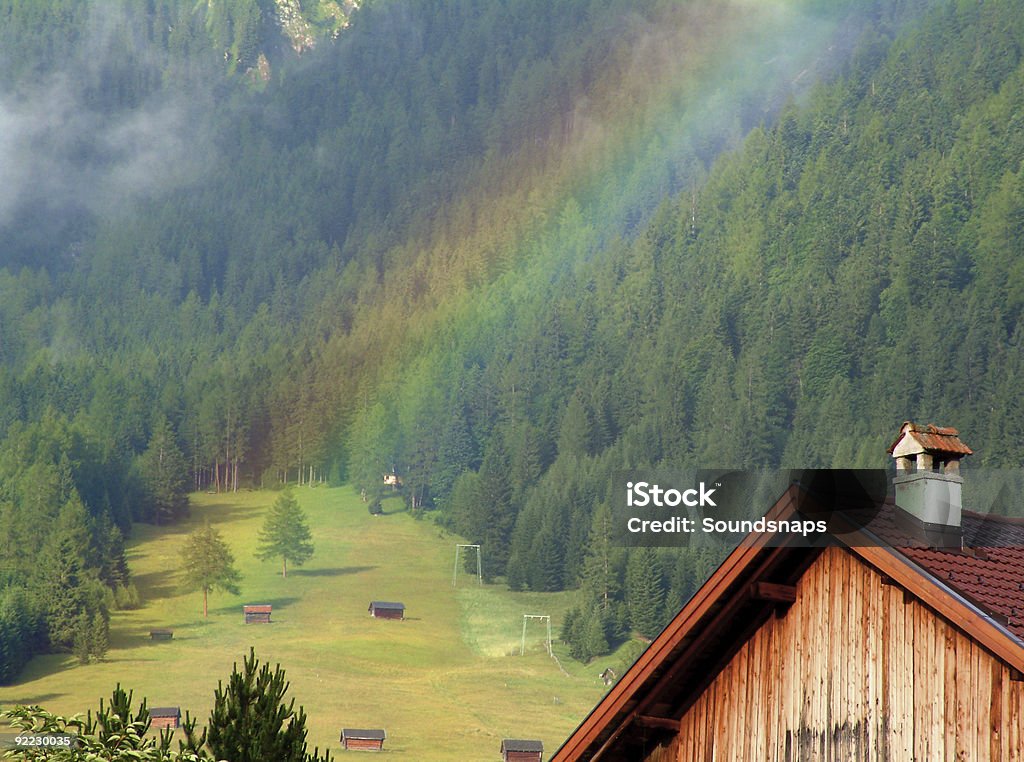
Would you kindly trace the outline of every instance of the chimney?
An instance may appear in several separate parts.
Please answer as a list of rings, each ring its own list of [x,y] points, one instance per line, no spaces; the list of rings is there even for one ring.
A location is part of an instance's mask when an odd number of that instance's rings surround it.
[[[910,518],[910,523],[919,534],[922,530],[929,545],[937,547],[960,547],[962,543],[961,511],[962,507],[962,479],[958,462],[963,456],[972,454],[972,450],[959,439],[957,430],[953,428],[914,424],[908,421],[903,424],[898,437],[888,450],[896,461],[896,475],[893,480],[896,504],[903,519]]]

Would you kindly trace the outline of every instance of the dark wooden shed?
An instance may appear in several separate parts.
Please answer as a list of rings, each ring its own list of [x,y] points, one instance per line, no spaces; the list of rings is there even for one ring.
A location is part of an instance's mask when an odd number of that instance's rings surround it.
[[[340,739],[343,749],[349,750],[382,751],[386,734],[384,729],[360,729],[346,728],[341,731]]]
[[[149,710],[151,721],[151,728],[156,729],[172,729],[180,727],[181,716],[180,707],[175,706],[173,707],[154,707]]]
[[[369,604],[368,610],[372,616],[376,618],[397,619],[404,619],[404,615],[405,607],[403,603],[397,602],[373,601]]]
[[[258,623],[271,623],[271,617],[272,605],[246,605],[243,607],[245,618],[245,624]]]
[[[507,762],[541,762],[543,751],[543,743],[539,740],[511,739],[503,739],[501,746],[502,761]]]
[[[157,641],[162,640],[171,640],[173,637],[173,630],[164,628],[158,628],[150,631],[151,640]]]

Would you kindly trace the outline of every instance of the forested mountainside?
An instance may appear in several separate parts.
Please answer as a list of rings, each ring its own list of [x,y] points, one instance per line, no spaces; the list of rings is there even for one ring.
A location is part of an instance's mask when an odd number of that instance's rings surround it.
[[[0,195],[0,631],[10,675],[30,651],[101,639],[105,611],[133,599],[122,544],[133,520],[169,522],[187,509],[186,490],[328,478],[376,488],[384,471],[398,470],[413,509],[427,508],[470,540],[487,544],[486,572],[520,588],[555,589],[584,583],[580,611],[567,631],[581,657],[600,651],[630,628],[649,634],[690,591],[709,561],[706,555],[623,554],[608,546],[604,502],[613,470],[640,465],[879,465],[894,425],[908,417],[955,423],[986,463],[1003,464],[1013,451],[994,446],[1020,425],[1021,208],[1022,23],[1014,3],[811,2],[764,5],[739,2],[370,2],[354,12],[338,3],[301,4],[312,45],[296,45],[285,2],[87,4],[53,1],[0,4],[0,161],[8,181]]]

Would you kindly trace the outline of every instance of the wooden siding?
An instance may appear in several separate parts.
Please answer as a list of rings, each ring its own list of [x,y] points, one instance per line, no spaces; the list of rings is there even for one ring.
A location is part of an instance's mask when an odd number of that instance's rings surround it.
[[[541,752],[529,752],[509,751],[504,753],[504,762],[541,762]]]
[[[1024,684],[1012,670],[898,586],[885,583],[882,576],[845,550],[829,548],[798,581],[796,600],[783,617],[770,619],[737,653],[682,717],[678,737],[647,748],[647,762],[723,760],[770,760],[774,762],[953,760],[960,762],[1024,762]]]
[[[383,740],[375,739],[364,739],[354,738],[350,739],[346,738],[343,742],[343,746],[347,750],[380,751],[383,749]]]

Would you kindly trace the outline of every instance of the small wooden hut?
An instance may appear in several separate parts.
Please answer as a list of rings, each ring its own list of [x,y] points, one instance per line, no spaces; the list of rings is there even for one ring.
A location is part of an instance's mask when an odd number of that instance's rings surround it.
[[[148,710],[151,718],[151,729],[174,729],[180,727],[181,714],[180,707],[175,706],[171,707],[154,707]]]
[[[541,762],[543,751],[543,743],[539,740],[509,739],[503,739],[501,746],[502,762]]]
[[[386,734],[384,729],[362,729],[344,728],[341,732],[340,740],[344,750],[378,751],[382,751]]]
[[[271,623],[271,617],[272,605],[246,605],[243,607],[246,624],[261,623]]]
[[[376,618],[395,619],[404,619],[404,615],[405,607],[403,603],[398,602],[372,601],[369,605],[368,610],[372,616]]]
[[[173,637],[173,630],[165,628],[158,628],[150,631],[151,640],[156,641],[171,640]]]

